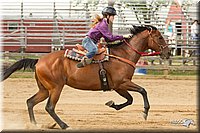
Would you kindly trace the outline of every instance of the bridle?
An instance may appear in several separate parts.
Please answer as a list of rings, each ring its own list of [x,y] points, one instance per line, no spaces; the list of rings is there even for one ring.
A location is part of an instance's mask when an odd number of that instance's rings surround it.
[[[168,45],[164,45],[164,46],[159,44],[159,43],[156,42],[152,36],[151,32],[152,34],[152,29],[150,26],[149,29],[150,27],[149,36],[151,38],[152,42],[153,43],[157,44],[159,46],[160,50],[159,52],[140,52],[127,42],[125,39],[123,40],[127,46],[128,46],[134,51],[138,54],[142,56],[149,56],[160,55],[162,53],[163,49],[166,49],[164,48],[168,47]]]
[[[149,35],[152,41],[152,43],[154,43],[158,45],[160,49],[160,53],[162,53],[163,49],[164,49],[169,46],[167,44],[165,45],[164,46],[156,42],[153,38],[151,32],[152,34],[152,29],[153,28],[149,27],[150,28]]]
[[[162,53],[163,49],[164,49],[169,45],[166,45],[164,46],[157,43],[152,36],[152,29],[150,26],[149,37],[151,38],[152,42],[153,43],[157,44],[159,46],[160,50],[159,52],[141,52],[136,49],[125,40],[125,39],[123,40],[128,47],[132,50],[136,52],[138,54],[142,56],[149,56],[160,55]],[[113,58],[115,58],[128,64],[135,68],[136,66],[137,65],[133,62],[129,60],[115,55],[106,54],[104,54]]]

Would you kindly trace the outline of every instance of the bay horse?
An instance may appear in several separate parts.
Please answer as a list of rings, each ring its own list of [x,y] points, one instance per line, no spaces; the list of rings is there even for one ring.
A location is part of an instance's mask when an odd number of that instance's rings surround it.
[[[102,90],[101,85],[98,74],[99,68],[98,64],[92,64],[88,65],[83,68],[76,68],[77,61],[64,57],[65,50],[61,50],[59,51],[53,52],[45,55],[39,59],[22,59],[13,64],[13,65],[4,71],[2,77],[2,81],[8,78],[11,74],[20,69],[29,67],[35,70],[35,77],[39,90],[38,92],[27,100],[28,111],[31,123],[36,124],[36,121],[34,116],[33,107],[37,104],[43,101],[48,98],[48,100],[45,108],[51,117],[56,121],[60,128],[65,129],[69,127],[66,123],[61,120],[55,111],[55,107],[59,98],[64,85],[67,85],[74,88],[82,90],[100,91]],[[170,55],[169,49],[163,37],[156,27],[149,25],[143,26],[134,26],[129,30],[133,36],[130,38],[117,45],[110,46],[110,55],[116,56],[125,59],[130,62],[128,63],[121,61],[116,58],[110,57],[109,61],[103,63],[104,67],[107,72],[107,76],[110,89],[116,91],[120,96],[124,97],[127,101],[121,104],[116,104],[112,101],[107,102],[106,105],[117,110],[119,110],[127,106],[132,104],[133,100],[132,96],[130,95],[128,91],[134,91],[139,93],[142,95],[144,102],[144,118],[146,121],[150,107],[148,99],[146,90],[142,87],[136,84],[131,81],[134,73],[135,67],[131,64],[136,64],[139,59],[142,55],[139,53],[150,49],[156,52],[159,52],[162,59],[168,59]]]

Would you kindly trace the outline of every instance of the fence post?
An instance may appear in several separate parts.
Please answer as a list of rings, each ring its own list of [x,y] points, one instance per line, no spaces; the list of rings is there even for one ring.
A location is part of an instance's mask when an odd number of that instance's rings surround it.
[[[20,38],[21,48],[20,46],[21,58],[23,59],[24,58],[25,46],[25,35],[24,20],[24,8],[23,10],[24,6],[23,8],[23,2],[21,2],[21,15],[20,30],[20,34],[21,40]]]
[[[164,68],[163,72],[164,76],[170,75],[169,74],[169,67],[168,62],[169,64],[168,60],[164,60]]]
[[[25,27],[25,33],[24,38],[25,36],[24,40],[25,38],[25,49],[27,46],[27,27]]]
[[[63,46],[61,46],[63,50],[65,47],[65,26],[63,26],[63,31],[62,35],[63,33],[61,44]]]
[[[4,57],[6,63],[7,62],[9,61],[9,51],[5,51],[4,53]]]
[[[112,6],[113,8],[115,1],[116,0],[108,0],[108,6]],[[108,24],[109,29],[111,32],[112,34],[113,28],[113,23],[111,22],[109,22],[109,26]]]
[[[55,49],[56,51],[58,47],[57,46],[58,43],[60,43],[60,37],[59,30],[58,26],[59,26],[57,19],[57,15],[56,4],[57,3],[53,2],[53,30],[52,39],[52,43],[51,52],[55,51]]]

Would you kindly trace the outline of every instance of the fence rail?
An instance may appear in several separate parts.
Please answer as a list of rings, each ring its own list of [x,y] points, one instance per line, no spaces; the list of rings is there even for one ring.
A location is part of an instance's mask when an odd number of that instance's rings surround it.
[[[158,56],[150,57],[146,56],[148,57],[142,57],[140,60],[146,61],[149,64],[147,65],[136,65],[136,68],[140,68],[150,70],[156,70],[163,71],[164,75],[168,75],[170,72],[171,71],[177,71],[175,70],[182,71],[198,71],[199,61],[197,57],[186,57],[188,58],[182,57],[172,57],[168,60],[163,60],[159,57]],[[4,52],[2,53],[3,57],[3,62],[7,62],[12,61],[13,63],[18,60],[29,57],[30,58],[40,58],[40,57],[45,55],[47,53],[16,53]],[[12,64],[11,62],[10,65]]]
[[[74,0],[69,2],[39,2],[41,3],[33,2],[1,2],[2,7],[1,12],[2,17],[2,21],[0,22],[2,35],[1,38],[3,49],[1,50],[7,49],[14,52],[24,49],[24,47],[28,49],[27,52],[29,52],[40,47],[41,50],[37,52],[42,52],[42,47],[47,47],[48,50],[44,50],[44,52],[51,52],[56,47],[62,48],[66,46],[73,45],[77,43],[80,43],[83,38],[89,29],[90,20],[93,18],[94,14],[100,14],[103,7],[107,6],[107,3],[95,2],[82,2]],[[115,19],[113,26],[113,32],[116,34],[125,34],[129,33],[129,29],[132,24],[150,24],[156,26],[163,35],[164,31],[166,18],[171,18],[175,25],[177,37],[176,36],[175,44],[171,44],[173,49],[178,53],[177,51],[180,51],[180,55],[184,55],[184,51],[192,51],[197,50],[197,43],[193,40],[191,40],[190,29],[192,22],[195,18],[193,17],[199,12],[196,7],[195,3],[184,4],[181,6],[177,4],[173,4],[172,0],[170,0],[166,3],[158,5],[154,3],[149,7],[145,4],[139,3],[135,1],[130,1],[116,0],[116,4],[114,6],[117,11],[118,15]],[[194,46],[187,47],[192,44]],[[148,17],[145,20],[145,16]],[[168,41],[167,37],[165,41]]]

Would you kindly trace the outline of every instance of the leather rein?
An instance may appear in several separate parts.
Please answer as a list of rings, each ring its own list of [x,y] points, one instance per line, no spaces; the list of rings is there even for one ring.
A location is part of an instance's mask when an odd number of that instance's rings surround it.
[[[152,33],[152,29],[150,26],[151,30],[149,32],[149,36],[151,37],[152,41],[153,42],[159,46],[160,47],[160,51],[158,52],[140,52],[131,45],[124,39],[123,41],[124,41],[126,45],[134,51],[141,56],[149,56],[160,55],[164,48],[166,48],[168,45],[163,46],[159,44],[156,42],[155,41],[152,36],[151,33]],[[119,60],[129,64],[130,65],[135,68],[136,67],[136,63],[133,62],[129,60],[118,56],[107,54],[106,55],[114,58],[119,59]]]

